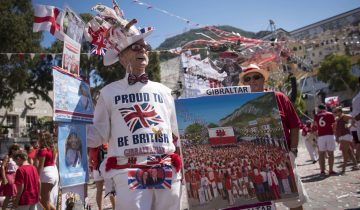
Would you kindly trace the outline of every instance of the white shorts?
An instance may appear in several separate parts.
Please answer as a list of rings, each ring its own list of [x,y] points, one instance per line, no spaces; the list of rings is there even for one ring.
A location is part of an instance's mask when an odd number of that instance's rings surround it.
[[[295,161],[295,156],[290,151],[290,158],[293,169],[293,171],[295,178],[296,183],[299,196],[298,198],[293,198],[287,201],[284,201],[283,204],[289,208],[295,208],[301,206],[308,201],[308,196],[301,181],[299,175],[298,177]]]
[[[352,142],[353,140],[353,136],[349,134],[345,134],[347,135],[341,136],[340,135],[339,140],[342,141]]]
[[[93,177],[95,182],[104,181],[105,191],[105,195],[106,195],[111,192],[116,190],[115,189],[114,184],[112,179],[105,179],[101,176],[99,171],[97,170],[93,170]]]
[[[112,192],[115,192],[115,185],[113,179],[104,179],[105,192],[105,196],[106,195]]]
[[[186,182],[186,187],[189,191],[190,189],[190,182]]]
[[[44,167],[40,174],[40,182],[43,183],[50,183],[54,185],[56,185],[58,183],[59,179],[58,171],[56,166],[55,165],[53,166],[48,166]]]
[[[95,170],[95,168],[92,173],[93,173],[93,178],[95,182],[101,181],[105,179],[100,175],[100,174],[99,170]]]
[[[323,152],[326,151],[335,151],[336,147],[335,140],[335,136],[333,135],[327,135],[323,136],[319,136],[317,140],[319,149],[319,151]]]
[[[217,185],[218,189],[221,190],[223,189],[223,185],[222,182],[218,182]]]

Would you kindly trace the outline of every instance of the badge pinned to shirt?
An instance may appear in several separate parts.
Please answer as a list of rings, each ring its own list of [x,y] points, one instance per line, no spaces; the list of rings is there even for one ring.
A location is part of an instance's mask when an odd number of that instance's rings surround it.
[[[156,167],[147,169],[129,168],[128,171],[128,183],[129,189],[134,190],[158,189],[171,189],[172,177],[172,167],[166,166],[162,167]]]

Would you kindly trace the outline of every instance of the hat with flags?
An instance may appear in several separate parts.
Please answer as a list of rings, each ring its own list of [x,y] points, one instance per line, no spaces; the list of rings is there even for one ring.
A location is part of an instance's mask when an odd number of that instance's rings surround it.
[[[242,82],[243,77],[247,74],[254,72],[260,73],[264,78],[266,82],[267,81],[269,77],[269,72],[267,70],[261,69],[258,65],[254,64],[250,64],[249,66],[245,67],[242,68],[242,71],[239,76],[239,77]]]
[[[132,21],[127,21],[115,0],[113,0],[113,9],[101,4],[97,4],[91,9],[95,11],[100,15],[94,17],[91,21],[89,21],[85,29],[85,38],[90,42],[97,48],[99,52],[103,52],[100,48],[106,48],[106,52],[104,56],[103,61],[104,65],[107,66],[111,65],[119,61],[118,54],[132,44],[149,36],[153,30],[153,28],[149,27],[141,29],[136,28],[135,25],[138,21],[135,19],[130,20]]]

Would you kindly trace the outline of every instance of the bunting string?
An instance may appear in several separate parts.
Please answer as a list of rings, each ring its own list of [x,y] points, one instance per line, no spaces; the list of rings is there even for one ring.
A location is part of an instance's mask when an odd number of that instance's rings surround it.
[[[7,56],[8,60],[9,60],[14,56],[18,57],[20,60],[24,60],[28,55],[32,61],[36,56],[37,56],[41,58],[45,58],[48,54],[49,55],[54,59],[57,56],[62,56],[63,53],[47,53],[43,52],[39,53],[11,53],[8,52],[4,53],[0,53],[0,55],[4,55]],[[205,47],[203,48],[188,48],[185,50],[184,50],[181,48],[175,48],[167,50],[153,50],[149,52],[151,53],[168,53],[180,55],[183,51],[191,50],[193,51],[206,50],[207,48]],[[82,55],[86,55],[89,60],[91,56],[95,56],[97,57],[99,55],[94,55],[90,53],[79,53]]]
[[[163,9],[159,8],[144,2],[139,0],[133,0],[133,3],[135,3],[142,6],[146,7],[148,10],[152,9],[160,12],[167,15],[178,19],[186,23],[191,26],[198,27],[204,27],[204,26],[198,23],[196,23],[188,19],[172,13]]]

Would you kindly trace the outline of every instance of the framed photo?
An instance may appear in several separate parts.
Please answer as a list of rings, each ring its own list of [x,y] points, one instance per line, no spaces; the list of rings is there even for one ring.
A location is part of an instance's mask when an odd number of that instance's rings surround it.
[[[92,123],[94,108],[90,91],[90,86],[86,83],[80,78],[74,75],[69,73],[63,69],[59,67],[53,66],[53,75],[54,81],[53,85],[54,95],[54,121],[63,122],[77,122]]]
[[[286,143],[275,95],[273,92],[262,92],[260,93],[251,93],[211,96],[186,99],[180,99],[175,102],[177,114],[178,125],[181,138],[185,179],[189,201],[190,209],[223,209],[243,206],[270,201],[278,202],[297,197],[298,193]]]

